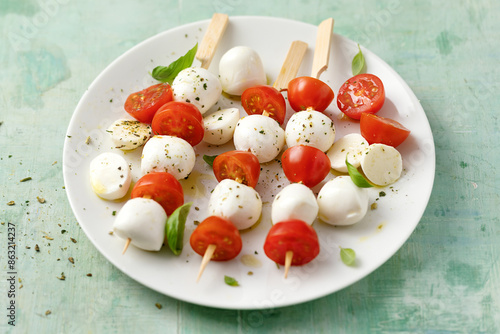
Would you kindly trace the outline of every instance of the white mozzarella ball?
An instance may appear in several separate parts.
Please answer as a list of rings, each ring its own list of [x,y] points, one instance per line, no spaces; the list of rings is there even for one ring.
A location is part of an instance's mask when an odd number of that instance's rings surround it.
[[[141,160],[141,170],[144,175],[153,172],[167,172],[171,174],[179,180],[187,177],[193,169],[195,164],[195,152],[191,145],[183,139],[177,137],[164,135],[166,136],[154,136],[147,142],[143,149]]]
[[[272,205],[272,222],[273,224],[292,219],[297,219],[305,222],[311,226],[318,214],[319,207],[315,196],[311,189],[302,184],[296,183],[292,183],[281,190],[276,196]]]
[[[318,194],[319,218],[326,223],[333,225],[351,225],[360,221],[366,214],[368,207],[369,197],[366,189],[357,187],[352,181],[349,176],[340,176],[329,181],[323,186]]]
[[[151,126],[147,124],[135,120],[123,119],[119,119],[111,124],[107,131],[111,136],[112,141],[116,148],[118,148],[124,151],[128,151],[133,150],[145,144],[146,141],[150,138],[151,134]]]
[[[262,209],[262,203],[260,195],[253,188],[229,179],[224,179],[217,185],[211,195],[208,205],[209,215],[219,216],[229,220],[240,230],[248,228],[255,224],[260,217]]]
[[[115,200],[124,197],[127,193],[131,183],[131,174],[129,166],[123,157],[115,153],[107,152],[99,155],[92,160],[90,164],[90,180],[93,191],[100,197],[107,200]]]
[[[333,145],[335,138],[335,129],[334,122],[329,117],[322,113],[314,110],[304,110],[293,114],[287,124],[285,132],[286,134],[286,143],[288,147],[299,145],[313,146],[324,152],[325,152]]]
[[[355,133],[351,133],[341,138],[334,143],[332,147],[328,150],[327,155],[330,160],[332,168],[340,172],[344,173],[348,173],[347,167],[345,162],[347,157],[349,163],[356,168],[360,167],[361,160],[363,153],[369,145],[367,141],[359,134]]]
[[[245,46],[236,46],[226,52],[222,57],[219,64],[219,76],[223,91],[231,95],[242,96],[243,91],[248,88],[259,85],[265,85],[267,81],[266,75],[262,61],[257,52],[250,48]]]
[[[260,115],[252,115],[241,118],[237,124],[233,137],[236,150],[249,151],[253,153],[258,159],[260,163],[268,162],[274,159],[281,151],[285,143],[285,132],[276,121],[269,117]]]
[[[113,232],[121,238],[126,239],[131,238],[131,244],[139,248],[149,251],[158,251],[162,246],[165,236],[165,228],[167,216],[162,206],[152,199],[140,198],[135,198],[126,202],[117,215],[113,225]]]
[[[232,139],[237,123],[240,118],[240,113],[238,108],[227,108],[216,111],[209,115],[204,117],[203,122],[205,130],[204,135],[203,141],[210,144],[217,145],[221,145],[226,143]]]
[[[174,101],[182,101],[194,104],[199,110],[203,114],[213,106],[218,100],[222,92],[221,84],[217,76],[205,69],[200,67],[191,67],[183,70],[177,75],[172,84],[173,95]]]
[[[402,159],[401,155],[394,147],[383,144],[371,144],[362,155],[361,163],[361,167],[368,180],[377,185],[382,186],[390,185],[395,182],[400,178],[402,171]]]

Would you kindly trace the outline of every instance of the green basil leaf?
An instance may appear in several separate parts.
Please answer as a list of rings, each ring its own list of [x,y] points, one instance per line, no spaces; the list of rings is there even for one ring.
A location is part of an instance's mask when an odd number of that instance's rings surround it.
[[[353,76],[357,75],[363,72],[363,70],[365,66],[365,60],[362,52],[358,43],[358,47],[359,51],[355,56],[352,61],[352,70]]]
[[[239,286],[239,284],[237,280],[232,277],[228,276],[225,275],[224,277],[224,281],[227,285],[234,286]]]
[[[212,156],[205,155],[204,154],[203,159],[206,163],[212,167],[213,167],[213,163],[215,159],[217,156],[218,155]]]
[[[351,265],[354,263],[356,255],[354,250],[353,250],[349,248],[342,248],[341,246],[340,255],[341,259],[343,263],[347,265]]]
[[[373,185],[367,181],[363,175],[352,165],[349,163],[346,155],[346,163],[349,175],[351,179],[355,185],[361,188],[368,188],[373,187]]]
[[[179,255],[181,253],[183,246],[183,240],[184,234],[185,224],[192,202],[188,202],[178,208],[168,217],[166,225],[166,231],[167,239],[169,247],[175,255]]]
[[[168,66],[158,66],[154,68],[151,74],[153,78],[161,82],[167,82],[171,84],[180,71],[186,68],[191,67],[195,56],[197,51],[198,43],[193,48],[188,51],[184,56],[182,56]]]

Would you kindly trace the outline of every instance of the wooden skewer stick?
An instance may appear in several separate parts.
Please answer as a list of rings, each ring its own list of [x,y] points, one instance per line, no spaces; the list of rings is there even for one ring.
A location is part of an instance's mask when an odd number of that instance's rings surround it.
[[[122,255],[125,254],[125,253],[127,250],[131,242],[131,238],[127,238],[124,248],[122,252]]]
[[[285,256],[285,273],[284,275],[285,279],[287,278],[288,274],[291,264],[293,256],[293,251],[287,251]]]
[[[211,259],[216,249],[216,245],[214,244],[210,244],[207,248],[204,254],[200,267],[199,272],[197,277],[196,282],[198,282],[205,268]]]
[[[317,30],[317,35],[312,68],[311,77],[319,79],[320,75],[328,68],[329,58],[333,31],[334,21],[332,17],[321,22]]]
[[[228,23],[228,15],[225,14],[215,13],[212,17],[211,21],[206,32],[202,41],[197,50],[196,58],[201,61],[201,67],[205,69],[209,67],[218,45],[224,33]]]
[[[292,43],[286,57],[279,74],[276,80],[272,86],[278,90],[282,90],[287,88],[289,81],[295,78],[302,62],[304,56],[308,48],[308,44],[299,40],[292,42]]]

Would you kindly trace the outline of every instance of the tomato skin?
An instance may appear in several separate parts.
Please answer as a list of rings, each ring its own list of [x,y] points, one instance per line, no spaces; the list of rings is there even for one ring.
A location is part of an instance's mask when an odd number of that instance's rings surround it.
[[[368,113],[373,114],[378,112],[382,107],[385,101],[385,90],[382,81],[376,76],[372,74],[359,74],[349,79],[340,87],[337,99],[337,106],[344,114],[353,119],[359,120],[362,113]],[[355,97],[355,101],[353,101],[353,97]]]
[[[171,101],[162,106],[156,113],[151,124],[152,130],[154,135],[169,135],[178,137],[184,139],[193,146],[196,145],[202,141],[204,134],[203,118],[200,112],[196,106],[190,103],[185,102]]]
[[[170,85],[167,83],[161,83],[149,87],[141,91],[130,94],[127,99],[124,105],[124,109],[132,116],[140,122],[150,124],[157,110],[166,103],[173,100],[173,92]]]
[[[287,88],[288,100],[293,110],[297,112],[311,108],[317,111],[322,112],[330,105],[334,98],[334,92],[326,83],[316,78],[304,76],[295,78],[290,81]]]
[[[242,248],[242,242],[239,231],[237,229],[229,220],[216,216],[210,216],[200,223],[190,236],[190,244],[193,250],[202,257],[209,245],[213,244],[217,245],[215,251],[210,261],[227,261],[236,257],[240,252]]]
[[[221,154],[216,157],[213,162],[213,168],[214,174],[219,182],[228,178],[236,181],[237,179],[241,180],[241,183],[253,188],[257,185],[260,174],[260,165],[256,156],[250,152],[233,150],[235,151],[229,151]]]
[[[317,233],[312,227],[303,221],[295,219],[280,222],[272,226],[266,238],[264,245],[264,251],[267,257],[281,265],[285,265],[286,251],[293,251],[292,266],[298,266],[306,264],[313,260],[319,254],[320,248]]]
[[[315,147],[302,145],[297,145],[289,148],[282,154],[282,167],[285,175],[290,182],[301,182],[308,187],[311,188],[315,186],[323,180],[329,172],[331,168],[331,164],[327,155],[323,152]]]
[[[269,117],[273,118],[281,125],[284,121],[286,113],[286,103],[284,97],[278,90],[273,87],[264,85],[259,85],[247,89],[242,93],[241,98],[242,105],[248,115],[257,114],[262,115],[265,110],[269,115]]]
[[[361,135],[366,139],[369,144],[378,143],[396,147],[400,145],[410,135],[410,131],[397,121],[379,116],[370,114],[362,113],[360,121],[360,127]]]
[[[131,198],[142,197],[151,198],[160,204],[165,210],[168,216],[172,214],[177,208],[184,204],[184,199],[183,188],[177,179],[169,173],[165,172],[156,172],[143,175],[134,186],[131,193]]]

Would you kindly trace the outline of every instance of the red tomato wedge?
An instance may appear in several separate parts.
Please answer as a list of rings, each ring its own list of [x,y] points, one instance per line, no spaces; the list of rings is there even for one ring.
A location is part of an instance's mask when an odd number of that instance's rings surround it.
[[[295,219],[281,222],[272,226],[266,238],[264,245],[264,251],[267,257],[281,265],[285,265],[286,251],[293,251],[292,266],[298,266],[306,264],[313,260],[319,254],[320,248],[317,233],[311,226],[300,220]]]
[[[385,101],[385,91],[382,81],[377,76],[370,74],[359,74],[349,79],[340,87],[337,99],[337,106],[344,114],[353,119],[359,120],[362,113],[369,113],[373,114],[379,111],[382,107]]]
[[[406,140],[410,133],[410,131],[398,122],[389,118],[386,118],[375,115],[365,113],[361,115],[360,126],[361,135],[367,140],[369,144],[378,143],[396,147]]]
[[[284,97],[278,90],[271,86],[259,85],[246,89],[241,96],[241,103],[248,115],[257,114],[262,115],[265,110],[268,113],[270,117],[276,120],[281,125],[284,121],[286,113],[286,103]]]
[[[134,186],[131,193],[131,198],[142,197],[151,198],[160,204],[165,210],[168,216],[172,214],[177,208],[184,204],[184,199],[183,188],[177,179],[169,173],[165,172],[156,172],[147,174],[141,177]]]
[[[193,146],[196,145],[202,141],[204,134],[203,118],[197,107],[190,103],[173,101],[167,103],[158,110],[153,119],[151,126],[154,135],[166,135],[175,136],[183,139]]]
[[[229,151],[221,154],[216,157],[213,162],[213,170],[217,180],[221,181],[228,178],[240,182],[245,185],[255,188],[257,184],[260,174],[260,165],[256,156],[250,152],[233,150],[235,151]]]
[[[226,261],[235,258],[240,252],[242,248],[242,241],[238,230],[229,220],[215,216],[210,216],[200,223],[190,236],[190,244],[193,250],[199,255],[203,256],[208,246],[212,244],[216,245],[216,249],[211,259],[213,261]]]
[[[317,111],[322,112],[330,105],[334,98],[334,92],[326,83],[316,78],[304,76],[305,77],[298,77],[293,79],[289,82],[287,90],[288,100],[293,110],[297,112],[311,108]]]
[[[281,160],[284,173],[287,178],[290,182],[301,182],[308,187],[312,188],[322,181],[328,174],[331,168],[331,163],[327,155],[320,150],[311,146],[298,145],[288,148],[283,154]]]
[[[124,105],[124,109],[132,116],[140,122],[150,124],[157,110],[166,103],[172,101],[173,97],[173,93],[171,87],[168,83],[161,83],[149,87],[141,91],[130,94],[127,99]]]

